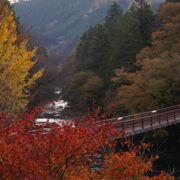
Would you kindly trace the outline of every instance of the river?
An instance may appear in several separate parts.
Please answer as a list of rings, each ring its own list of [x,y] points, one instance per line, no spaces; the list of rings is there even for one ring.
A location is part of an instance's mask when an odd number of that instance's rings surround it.
[[[49,104],[45,105],[45,107],[44,112],[40,114],[38,118],[36,120],[36,124],[40,124],[48,122],[49,123],[57,123],[69,121],[69,120],[66,119],[61,117],[62,116],[62,112],[68,105],[68,103],[61,99],[61,90],[57,90],[54,92],[55,96],[55,97],[59,97],[55,100],[54,100]]]

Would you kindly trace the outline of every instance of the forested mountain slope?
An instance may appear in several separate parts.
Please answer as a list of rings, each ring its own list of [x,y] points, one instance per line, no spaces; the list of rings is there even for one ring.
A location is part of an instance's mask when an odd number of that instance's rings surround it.
[[[179,50],[179,21],[178,16],[179,14],[178,3],[170,5],[172,3],[161,5],[165,9],[160,8],[156,14],[153,13],[149,5],[145,3],[134,5],[127,11],[124,14],[116,2],[111,7],[106,16],[105,24],[99,24],[91,28],[82,36],[76,52],[74,56],[74,62],[72,61],[74,74],[66,84],[64,90],[64,99],[69,102],[70,106],[79,110],[86,110],[94,105],[94,99],[98,106],[105,106],[111,110],[115,105],[118,112],[123,109],[122,113],[135,113],[170,106],[179,103],[179,76],[178,72],[179,66],[178,54]]]
[[[20,19],[21,23],[33,25],[33,30],[38,34],[42,35],[46,46],[48,47],[52,47],[59,51],[66,53],[70,53],[69,52],[75,45],[78,41],[82,33],[86,31],[90,26],[93,26],[98,23],[102,23],[106,14],[107,10],[110,6],[110,4],[115,0],[32,0],[28,1],[19,1],[19,3],[15,3],[14,6],[17,15]],[[132,1],[130,0],[116,0],[122,8],[127,8]],[[154,1],[156,3],[162,2],[162,0]]]

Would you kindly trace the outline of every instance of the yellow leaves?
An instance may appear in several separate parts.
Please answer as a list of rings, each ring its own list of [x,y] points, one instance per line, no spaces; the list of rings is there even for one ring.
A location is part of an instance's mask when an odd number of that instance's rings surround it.
[[[42,69],[41,71],[40,69],[37,73],[36,72],[30,80],[30,84],[32,84],[43,75],[44,70]]]
[[[42,76],[43,70],[39,71],[31,76],[29,72],[33,65],[37,62],[32,60],[36,52],[36,48],[31,51],[27,50],[27,41],[20,39],[16,31],[16,24],[14,19],[13,12],[5,5],[0,5],[0,12],[2,12],[0,15],[0,78],[0,107],[1,111],[8,112],[12,111],[13,112],[18,111],[25,107],[28,102],[28,94],[27,90],[29,90],[31,86],[38,78]]]

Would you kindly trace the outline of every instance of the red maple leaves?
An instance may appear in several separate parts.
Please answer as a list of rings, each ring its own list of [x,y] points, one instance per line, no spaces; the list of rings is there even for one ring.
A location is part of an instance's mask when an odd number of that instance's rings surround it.
[[[59,179],[64,180],[88,180],[93,179],[112,180],[119,179],[125,180],[122,178],[131,179],[135,175],[140,175],[145,178],[144,173],[149,170],[151,170],[152,164],[152,160],[150,159],[145,162],[133,151],[120,154],[114,154],[107,156],[107,160],[104,165],[102,164],[103,169],[97,169],[92,171],[92,166],[96,163],[97,157],[101,154],[101,150],[105,147],[109,147],[113,150],[114,142],[114,137],[122,135],[122,133],[115,129],[111,123],[104,122],[100,124],[96,122],[105,116],[100,117],[97,110],[94,115],[90,115],[84,119],[77,118],[73,123],[62,123],[60,126],[56,124],[51,124],[49,129],[44,128],[45,125],[37,127],[34,121],[36,114],[42,109],[37,109],[28,115],[23,115],[19,118],[8,118],[4,115],[1,115],[0,120],[0,179],[10,180],[17,179],[36,180],[34,179],[43,180],[54,180]],[[163,177],[167,177],[165,174]]]

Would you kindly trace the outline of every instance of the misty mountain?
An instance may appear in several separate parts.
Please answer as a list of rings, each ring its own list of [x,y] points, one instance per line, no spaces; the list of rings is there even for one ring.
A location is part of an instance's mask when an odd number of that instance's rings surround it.
[[[30,1],[24,0],[19,0],[19,2],[14,4],[14,7],[16,14],[19,18],[22,24],[30,24],[34,28],[30,29],[35,33],[41,35],[44,42],[45,46],[55,49],[65,54],[69,53],[78,41],[82,33],[86,31],[89,27],[93,26],[98,23],[102,23],[108,9],[114,0],[28,0]],[[127,8],[132,1],[130,0],[116,0],[120,5],[123,9]],[[158,0],[158,2],[161,1],[163,0]]]

